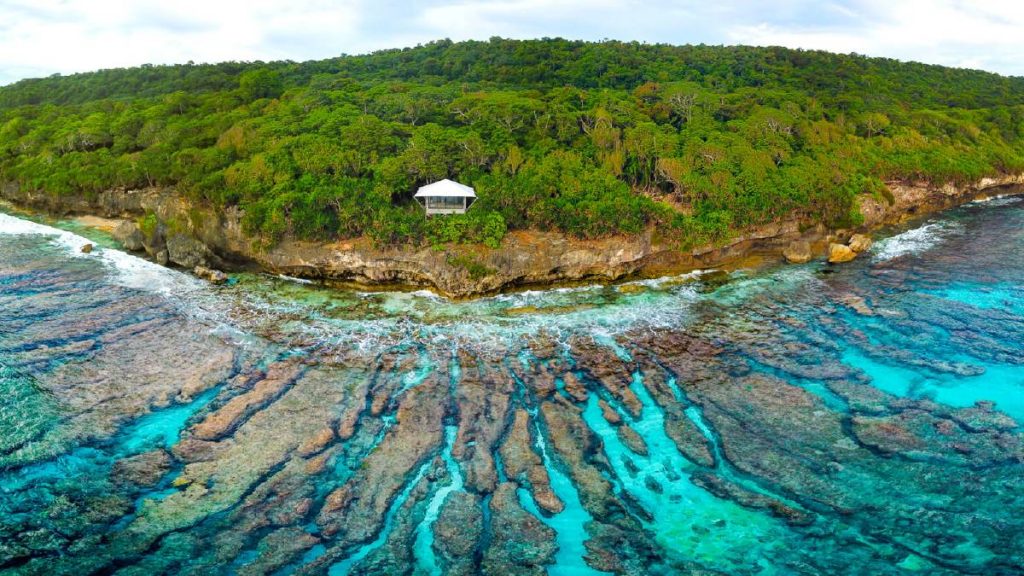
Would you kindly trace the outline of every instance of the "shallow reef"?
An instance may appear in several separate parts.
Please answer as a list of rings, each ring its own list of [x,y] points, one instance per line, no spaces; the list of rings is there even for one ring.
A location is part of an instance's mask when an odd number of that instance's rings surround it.
[[[14,574],[682,574],[1020,574],[1024,568],[1024,199],[1003,198],[967,205],[906,229],[894,229],[856,262],[834,267],[819,262],[746,274],[704,275],[508,294],[460,303],[421,293],[340,292],[263,275],[240,274],[220,288],[124,254],[95,232],[70,233],[0,213],[0,572]],[[98,245],[89,255],[77,249],[86,241]]]

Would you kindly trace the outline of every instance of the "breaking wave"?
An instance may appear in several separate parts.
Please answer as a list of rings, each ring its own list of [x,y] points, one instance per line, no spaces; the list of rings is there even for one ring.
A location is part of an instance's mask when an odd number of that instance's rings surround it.
[[[873,259],[877,262],[889,260],[903,256],[920,254],[932,248],[951,236],[963,233],[963,226],[955,221],[947,220],[929,222],[922,226],[879,241],[872,247]]]

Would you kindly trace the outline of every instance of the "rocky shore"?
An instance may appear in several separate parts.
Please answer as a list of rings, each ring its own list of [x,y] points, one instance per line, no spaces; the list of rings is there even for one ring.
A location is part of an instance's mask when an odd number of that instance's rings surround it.
[[[84,215],[122,219],[112,233],[131,251],[143,251],[160,264],[211,270],[254,268],[300,278],[377,287],[427,287],[449,297],[470,297],[523,286],[590,281],[612,281],[631,276],[655,276],[706,268],[734,266],[785,259],[796,263],[832,253],[834,244],[844,245],[854,234],[940,211],[986,195],[1024,192],[1024,174],[985,178],[971,185],[937,185],[927,182],[889,182],[891,200],[863,197],[859,205],[865,221],[860,230],[831,230],[820,224],[795,219],[753,228],[723,244],[680,251],[672,243],[659,240],[652,229],[639,236],[583,241],[552,233],[517,231],[508,234],[499,249],[475,246],[377,248],[366,237],[323,244],[287,239],[268,249],[242,231],[240,210],[230,208],[222,213],[187,201],[171,189],[109,190],[92,197],[59,197],[6,184],[2,189],[2,198],[21,207],[57,215]],[[837,258],[852,258],[856,250]]]
[[[288,297],[285,306],[269,306],[244,283],[217,290],[149,263],[126,270],[101,264],[46,236],[13,235],[0,238],[0,386],[7,402],[0,430],[0,572],[16,574],[482,574],[751,575],[760,574],[1020,574],[1024,569],[1024,404],[1019,383],[1024,365],[1024,259],[1008,257],[1024,247],[1024,203],[1019,199],[953,210],[927,250],[886,259],[864,258],[826,272],[808,267],[779,268],[718,284],[703,277],[689,286],[632,293],[611,288],[524,296],[544,309],[519,317],[474,301],[445,303],[445,317],[417,312],[437,299],[388,294],[368,295],[353,316],[333,316],[348,308]]]

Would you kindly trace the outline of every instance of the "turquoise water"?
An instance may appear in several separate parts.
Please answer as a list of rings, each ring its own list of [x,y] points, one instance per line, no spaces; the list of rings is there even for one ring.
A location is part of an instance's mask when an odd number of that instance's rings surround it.
[[[445,431],[445,443],[442,456],[447,472],[451,478],[450,483],[436,491],[429,503],[424,517],[421,523],[417,528],[414,549],[418,570],[424,573],[432,575],[438,575],[442,573],[433,550],[433,536],[432,525],[437,520],[441,507],[450,493],[464,489],[464,480],[460,469],[451,454],[457,428],[453,426],[446,426]]]
[[[1024,257],[1024,200],[1010,197],[959,209],[885,233],[869,254],[845,266],[809,265],[522,292],[458,303],[424,292],[385,293],[337,290],[262,274],[238,274],[220,288],[123,253],[109,237],[72,222],[36,222],[0,215],[0,574],[393,574],[547,573],[553,575],[640,574],[1017,574],[1024,570]],[[542,468],[564,510],[553,514],[540,510],[529,484],[506,470]],[[529,441],[511,446],[514,414],[528,414]],[[88,256],[79,250],[86,241],[98,247]]]
[[[578,492],[569,477],[553,461],[544,438],[543,432],[534,411],[536,440],[535,445],[548,472],[551,489],[564,505],[564,509],[559,513],[545,517],[539,510],[530,492],[523,488],[519,489],[518,494],[525,509],[539,518],[556,531],[558,548],[554,564],[548,567],[547,571],[550,576],[595,576],[606,573],[591,568],[584,560],[586,553],[585,543],[589,538],[586,527],[593,519],[581,502]]]
[[[395,500],[385,517],[384,526],[376,539],[360,547],[348,557],[332,565],[328,571],[329,576],[344,576],[352,573],[354,568],[372,553],[382,547],[390,534],[397,513],[406,502],[417,484],[421,481],[431,464],[428,462],[420,467],[411,481],[405,487]]]
[[[640,418],[634,420],[623,412],[619,413],[644,440],[650,456],[639,455],[623,444],[616,432],[602,415],[596,399],[592,396],[583,415],[584,419],[603,441],[605,452],[625,490],[635,497],[653,519],[648,523],[662,545],[676,553],[699,562],[719,564],[725,569],[736,569],[737,551],[742,550],[747,557],[742,560],[743,565],[760,567],[760,559],[765,553],[761,546],[780,546],[781,532],[777,521],[758,513],[749,511],[730,501],[716,498],[685,479],[694,468],[678,451],[665,433],[663,414],[642,386],[642,379],[638,374],[631,387],[644,406]],[[725,538],[715,533],[728,533]]]

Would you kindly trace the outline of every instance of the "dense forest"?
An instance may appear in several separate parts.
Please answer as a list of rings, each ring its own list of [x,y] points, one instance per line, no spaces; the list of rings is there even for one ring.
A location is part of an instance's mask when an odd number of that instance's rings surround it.
[[[92,195],[106,189],[171,186],[193,200],[217,208],[242,207],[247,231],[270,245],[287,235],[311,240],[368,235],[380,244],[474,242],[495,246],[509,229],[557,230],[581,238],[638,233],[651,226],[683,247],[719,241],[745,227],[793,215],[842,227],[858,224],[857,201],[864,194],[887,197],[886,179],[966,182],[994,173],[1024,171],[1024,78],[874,58],[778,48],[676,46],[613,42],[588,43],[555,39],[516,41],[495,38],[488,42],[439,41],[420,47],[318,61],[154,66],[27,80],[0,88],[0,180],[57,195]],[[418,186],[447,177],[475,186],[480,199],[465,216],[426,219],[411,198]]]

